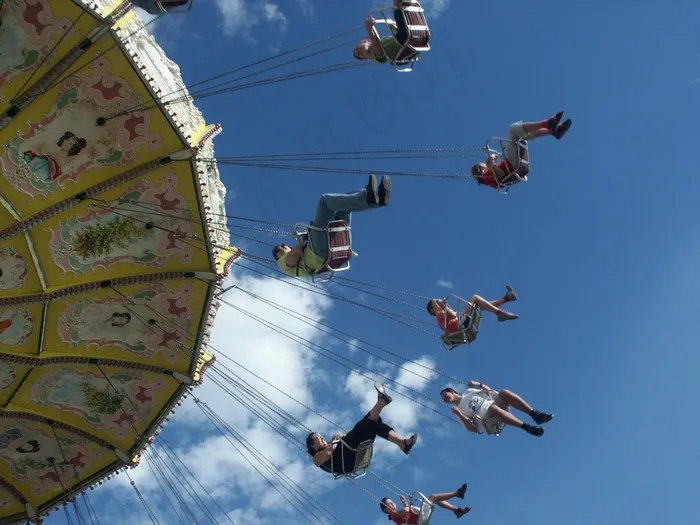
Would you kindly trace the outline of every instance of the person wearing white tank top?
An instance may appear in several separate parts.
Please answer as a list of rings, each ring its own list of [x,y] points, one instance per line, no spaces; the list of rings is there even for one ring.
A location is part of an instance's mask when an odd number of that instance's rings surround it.
[[[541,425],[552,420],[553,415],[533,409],[530,405],[519,396],[508,390],[496,391],[480,382],[474,381],[469,381],[467,390],[460,395],[455,389],[448,387],[442,390],[440,394],[443,401],[448,404],[454,405],[451,410],[457,417],[460,422],[468,431],[483,434],[499,435],[505,426],[511,426],[524,429],[527,433],[541,438],[545,430]],[[537,425],[532,425],[525,423],[509,412],[510,406],[529,415]]]

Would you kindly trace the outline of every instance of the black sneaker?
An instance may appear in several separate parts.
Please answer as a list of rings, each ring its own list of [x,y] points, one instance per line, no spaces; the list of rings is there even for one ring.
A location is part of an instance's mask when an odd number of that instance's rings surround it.
[[[391,184],[391,180],[389,176],[383,176],[380,183],[378,192],[379,206],[387,206],[389,203],[392,186]]]
[[[366,199],[367,203],[370,207],[379,205],[378,190],[378,185],[376,177],[374,174],[370,175],[368,183],[365,189],[366,193]]]
[[[375,381],[374,386],[374,387],[378,394],[379,399],[381,399],[385,401],[386,405],[390,404],[392,402],[392,398],[387,394],[386,395],[385,387],[380,383]]]
[[[559,140],[564,136],[569,129],[571,127],[572,123],[571,119],[568,119],[561,124],[557,126],[553,133],[554,137]]]
[[[537,426],[529,425],[527,424],[523,424],[522,429],[533,436],[540,437],[544,434],[545,430],[544,428]]]
[[[458,519],[470,512],[472,510],[471,507],[463,507],[456,509],[454,512],[456,516]]]
[[[413,447],[416,443],[418,439],[418,434],[413,434],[411,437],[405,440],[404,441],[405,448],[403,449],[404,454],[408,455]]]
[[[541,425],[550,421],[553,419],[553,415],[536,410],[535,409],[531,415],[532,420],[538,425]]]
[[[560,122],[563,116],[564,112],[565,111],[560,111],[555,114],[555,116],[547,120],[547,125],[549,129],[554,131],[556,129]]]
[[[465,483],[456,491],[457,493],[457,497],[461,499],[464,499],[467,489],[467,483]]]
[[[504,297],[504,299],[508,302],[517,301],[517,295],[511,285],[506,285],[506,288],[507,292]]]
[[[499,314],[498,315],[497,319],[500,323],[501,322],[519,319],[519,315],[507,311],[503,311],[503,313]]]

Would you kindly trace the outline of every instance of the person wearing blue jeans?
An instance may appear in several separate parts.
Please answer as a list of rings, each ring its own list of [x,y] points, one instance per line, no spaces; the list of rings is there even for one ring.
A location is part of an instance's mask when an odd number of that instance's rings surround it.
[[[375,175],[370,175],[368,185],[361,190],[349,193],[341,194],[328,193],[321,196],[315,217],[310,225],[319,228],[325,229],[330,221],[337,220],[343,220],[350,225],[352,212],[362,211],[375,208],[388,206],[391,190],[391,179],[387,176],[383,176],[379,185]],[[291,247],[285,244],[276,245],[273,249],[273,255],[277,262],[278,267],[287,275],[294,277],[307,277],[311,275],[308,270],[315,273],[323,268],[329,256],[329,250],[327,232],[323,231],[310,230],[309,233],[313,247],[309,244],[303,247],[303,253],[299,246]]]

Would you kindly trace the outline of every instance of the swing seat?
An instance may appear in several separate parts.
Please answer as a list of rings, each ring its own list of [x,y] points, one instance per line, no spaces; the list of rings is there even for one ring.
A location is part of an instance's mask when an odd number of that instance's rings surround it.
[[[401,3],[398,9],[401,14],[403,24],[406,28],[407,38],[394,60],[389,61],[397,72],[410,72],[418,60],[420,53],[430,51],[429,43],[431,35],[423,9],[419,2],[407,0]],[[398,26],[392,17],[387,16],[386,11],[394,12],[394,7],[372,9],[368,16],[378,15],[375,19],[376,24],[383,24],[388,30],[395,39],[398,32]]]
[[[473,304],[468,324],[462,327],[459,331],[450,333],[443,333],[440,338],[444,348],[448,351],[466,344],[470,345],[475,341],[477,337],[482,314],[481,308]],[[449,299],[452,298],[457,301],[457,306],[456,313],[461,327],[462,321],[465,315],[465,309],[470,303],[464,299],[455,295],[451,295],[444,299],[446,306],[449,306]]]
[[[332,442],[339,444],[342,448],[342,472],[336,473],[333,468],[333,461],[331,457],[331,472],[335,479],[344,478],[357,479],[365,475],[370,466],[373,453],[373,441],[369,440],[361,442],[357,449],[353,449],[341,439]],[[346,472],[345,455],[346,450],[355,453],[355,463],[350,470]]]
[[[518,153],[518,161],[506,174],[502,180],[496,181],[498,192],[507,193],[511,186],[521,182],[527,182],[530,166],[528,144],[526,139],[520,139],[515,143],[506,138],[498,137],[492,137],[488,139],[484,148],[487,154],[496,156],[496,164],[506,160],[510,164],[507,160],[505,152],[508,145],[515,145]]]
[[[350,269],[350,260],[352,256],[351,229],[348,223],[342,220],[333,220],[328,223],[324,229],[310,225],[299,223],[295,224],[293,236],[297,241],[302,254],[302,263],[305,269],[312,277],[315,282],[315,276],[326,274],[328,277],[319,282],[329,281],[335,273]],[[325,232],[329,254],[322,267],[317,270],[312,269],[307,266],[303,254],[304,247],[307,243],[313,252],[316,253],[309,231]]]
[[[141,8],[148,12],[149,14],[160,15],[165,13],[170,14],[183,14],[188,13],[192,8],[195,0],[132,0],[132,4]]]
[[[409,496],[409,507],[416,507],[419,509],[418,518],[418,525],[429,525],[430,520],[434,509],[433,505],[425,495],[418,491],[417,491]]]

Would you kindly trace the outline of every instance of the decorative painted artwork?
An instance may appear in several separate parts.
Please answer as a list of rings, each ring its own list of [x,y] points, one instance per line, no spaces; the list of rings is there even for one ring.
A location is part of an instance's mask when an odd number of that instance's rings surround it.
[[[107,269],[118,263],[128,263],[160,268],[166,265],[175,257],[185,266],[194,260],[193,222],[198,220],[188,209],[186,198],[177,191],[179,180],[171,170],[156,182],[145,180],[135,181],[121,196],[115,208],[91,208],[83,215],[74,215],[62,222],[52,233],[49,248],[52,259],[64,273],[81,273],[100,268]]]
[[[18,253],[16,249],[12,246],[0,247],[0,291],[7,290],[5,291],[17,290],[26,284],[28,272],[28,266],[24,257]]]
[[[87,76],[70,76],[57,87],[53,108],[38,121],[31,122],[12,139],[5,144],[0,160],[4,178],[13,188],[32,197],[44,196],[65,187],[67,183],[77,183],[83,174],[92,169],[108,166],[127,166],[135,161],[139,147],[156,150],[161,146],[161,137],[150,130],[150,117],[148,112],[137,112],[108,120],[104,126],[98,126],[95,120],[138,105],[142,102],[141,96],[134,92],[127,81],[112,74],[110,62],[103,56],[90,63]]]
[[[99,350],[103,346],[117,346],[143,358],[150,358],[156,354],[161,354],[166,360],[173,362],[182,358],[182,351],[180,347],[193,321],[193,308],[189,301],[194,291],[192,284],[186,283],[171,291],[167,286],[161,283],[154,283],[141,289],[127,299],[116,294],[100,299],[81,299],[68,303],[68,307],[58,316],[57,331],[61,341],[75,347],[95,346]]]
[[[24,309],[5,309],[0,311],[0,345],[15,346],[20,346],[25,344],[34,331],[35,322],[31,311]],[[2,387],[2,373],[0,370],[0,390]]]
[[[47,0],[4,0],[0,5],[0,16],[2,20],[0,27],[0,81],[0,97],[6,84],[14,77],[20,74],[33,71],[43,59],[54,51],[54,47],[71,26],[71,22],[67,17],[55,17]],[[7,94],[2,98],[7,99]]]
[[[47,490],[61,490],[60,482],[71,484],[77,476],[82,476],[83,471],[93,462],[102,460],[109,451],[96,443],[87,440],[77,435],[58,429],[55,434],[48,424],[20,419],[1,419],[0,424],[0,458],[6,461],[15,480],[30,484],[35,495]],[[50,458],[55,461],[52,465]]]
[[[0,510],[7,509],[18,503],[17,499],[9,492],[0,486]]]
[[[167,377],[142,371],[126,369],[116,373],[108,373],[109,382],[95,366],[86,368],[58,367],[47,369],[35,374],[36,378],[29,394],[32,401],[39,405],[52,407],[61,412],[69,412],[79,417],[92,428],[98,431],[107,431],[109,435],[122,440],[134,438],[132,425],[141,426],[144,419],[148,419],[154,406],[157,393],[166,385]]]
[[[12,385],[17,379],[18,371],[17,373],[18,366],[10,362],[0,361],[0,392],[5,391],[3,390]]]

